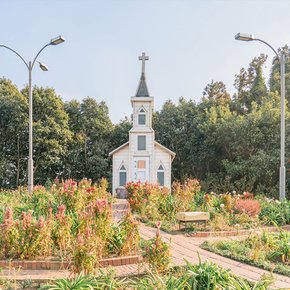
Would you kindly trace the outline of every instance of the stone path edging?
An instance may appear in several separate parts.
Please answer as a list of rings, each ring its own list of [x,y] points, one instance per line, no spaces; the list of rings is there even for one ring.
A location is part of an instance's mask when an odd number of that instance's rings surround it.
[[[254,229],[242,230],[219,231],[210,231],[208,232],[204,231],[200,231],[188,233],[185,233],[185,236],[190,237],[197,237],[195,238],[204,237],[222,237],[237,236],[248,235],[252,233],[260,232],[264,230],[268,231],[269,232],[278,232],[279,228],[272,226],[270,227],[263,227]],[[290,231],[290,225],[287,225],[279,227],[285,230]]]
[[[5,269],[14,268],[24,270],[64,270],[69,269],[73,266],[73,262],[54,260],[10,260],[12,261],[4,260],[0,260],[0,267]],[[101,267],[126,265],[135,264],[139,263],[143,258],[137,255],[132,256],[127,256],[102,259],[99,262]]]

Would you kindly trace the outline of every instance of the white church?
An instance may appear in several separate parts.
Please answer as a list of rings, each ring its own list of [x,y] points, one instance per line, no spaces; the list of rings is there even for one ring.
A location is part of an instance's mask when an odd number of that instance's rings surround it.
[[[171,188],[171,164],[175,156],[175,153],[155,141],[155,133],[152,127],[152,116],[154,104],[154,98],[149,94],[146,82],[145,71],[145,61],[150,58],[143,53],[139,58],[142,62],[142,72],[135,96],[131,97],[131,104],[133,108],[133,126],[129,133],[129,141],[109,153],[113,158],[112,191],[113,195],[122,197],[124,196],[126,183],[132,181],[137,181],[153,183],[157,183],[161,186]]]

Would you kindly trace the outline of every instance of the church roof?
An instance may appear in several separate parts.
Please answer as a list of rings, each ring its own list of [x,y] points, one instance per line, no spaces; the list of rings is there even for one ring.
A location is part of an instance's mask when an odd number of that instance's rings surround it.
[[[158,146],[162,149],[168,153],[172,156],[172,161],[175,158],[176,154],[177,153],[175,153],[169,149],[162,145],[156,141],[154,141],[154,144]],[[120,150],[129,145],[129,141],[125,143],[120,146],[109,153],[109,156],[112,156],[113,155]]]
[[[136,94],[136,97],[149,97],[149,94],[146,82],[145,72],[142,72],[140,80],[138,86]]]
[[[116,152],[123,148],[127,145],[129,145],[129,141],[127,141],[127,142],[123,144],[109,153],[109,156],[111,156]]]
[[[156,141],[154,141],[154,144],[160,147],[172,156],[172,160],[175,158],[176,154],[177,153],[175,153],[169,149],[162,145]]]

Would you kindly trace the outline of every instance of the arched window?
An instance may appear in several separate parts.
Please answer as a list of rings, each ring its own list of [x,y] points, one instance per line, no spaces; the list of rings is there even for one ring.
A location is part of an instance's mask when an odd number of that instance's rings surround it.
[[[141,108],[138,113],[138,125],[146,125],[146,114],[144,108]]]
[[[160,186],[164,186],[165,172],[164,168],[161,163],[159,167],[158,166],[157,175],[157,181]]]
[[[119,170],[119,186],[125,186],[127,182],[127,171],[124,165],[122,165]]]

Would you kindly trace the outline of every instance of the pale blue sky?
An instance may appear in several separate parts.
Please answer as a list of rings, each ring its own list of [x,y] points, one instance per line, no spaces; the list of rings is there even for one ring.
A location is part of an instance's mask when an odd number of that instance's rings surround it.
[[[0,42],[15,49],[27,59],[33,58],[37,51],[53,37],[61,34],[67,39],[65,43],[55,47],[48,47],[39,58],[49,67],[49,72],[42,72],[35,66],[33,84],[52,87],[66,100],[76,99],[80,100],[88,96],[94,97],[97,101],[106,100],[113,122],[117,122],[126,115],[130,116],[131,110],[130,97],[135,94],[141,70],[141,64],[137,57],[144,51],[149,55],[150,60],[146,62],[146,70],[147,82],[150,94],[155,97],[155,109],[159,109],[168,98],[175,102],[182,96],[199,101],[204,87],[212,80],[223,81],[232,95],[234,76],[243,67],[247,67],[252,58],[266,52],[272,60],[273,52],[260,43],[247,43],[234,40],[234,35],[239,32],[250,33],[270,43],[275,49],[290,42],[290,1],[273,0],[229,1],[208,0],[198,1],[172,0],[164,1],[132,0],[106,1],[72,0],[18,0],[0,0]],[[0,52],[0,75],[10,79],[21,89],[27,82],[27,71],[19,59],[9,51],[2,48]],[[267,62],[264,77],[268,78],[270,63]]]

